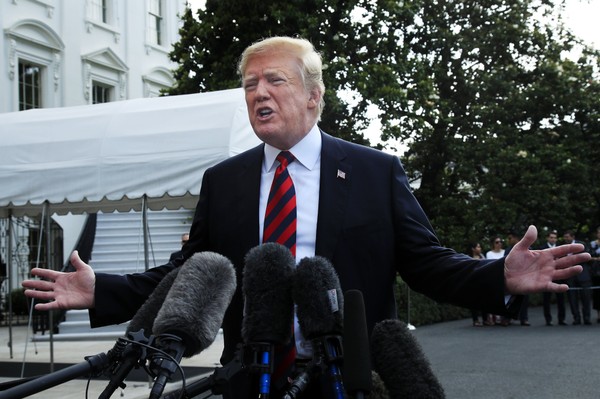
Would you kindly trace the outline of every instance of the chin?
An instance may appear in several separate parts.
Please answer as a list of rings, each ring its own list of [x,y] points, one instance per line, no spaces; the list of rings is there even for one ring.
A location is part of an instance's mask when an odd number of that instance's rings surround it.
[[[258,128],[254,130],[258,138],[262,141],[268,144],[275,146],[279,148],[277,144],[281,141],[280,139],[282,134],[278,131],[273,130],[263,126]]]

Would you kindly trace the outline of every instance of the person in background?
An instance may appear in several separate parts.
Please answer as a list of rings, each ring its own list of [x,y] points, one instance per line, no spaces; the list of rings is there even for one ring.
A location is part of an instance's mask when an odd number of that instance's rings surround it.
[[[504,257],[505,250],[503,248],[503,238],[499,236],[495,236],[490,240],[491,248],[485,255],[485,259],[500,259]],[[501,316],[497,314],[490,314],[487,319],[487,323],[494,324],[502,325],[503,320]]]
[[[178,250],[178,251],[171,253],[170,257],[169,262],[173,262],[176,258],[184,256],[183,255],[182,250]],[[186,245],[189,240],[189,233],[183,233],[181,237],[181,248],[182,248]]]
[[[600,226],[597,227],[595,232],[596,238],[590,242],[589,249],[590,247],[590,253],[592,257],[589,268],[590,269],[593,288],[592,293],[592,297],[593,309],[597,311],[597,323],[600,323]]]
[[[499,259],[504,257],[505,251],[503,248],[503,241],[501,237],[500,236],[496,236],[492,238],[491,243],[491,249],[485,254],[485,258],[488,259]]]
[[[238,69],[241,77],[250,123],[263,144],[221,162],[205,171],[188,243],[183,248],[182,255],[169,263],[138,274],[116,275],[96,273],[75,254],[70,257],[76,272],[65,273],[44,269],[33,269],[31,273],[45,280],[24,280],[27,296],[52,301],[35,305],[40,310],[75,308],[88,309],[92,327],[128,321],[133,316],[166,274],[182,264],[196,252],[211,251],[227,257],[235,267],[238,278],[242,278],[245,255],[266,238],[263,229],[270,188],[277,169],[280,176],[286,169],[295,190],[297,219],[286,244],[297,260],[318,255],[329,260],[337,272],[342,291],[357,289],[363,292],[368,332],[377,322],[397,317],[394,290],[398,274],[413,289],[442,302],[448,302],[467,308],[480,307],[499,314],[516,314],[520,305],[521,295],[545,291],[565,291],[569,286],[554,284],[553,280],[570,277],[582,271],[578,263],[589,259],[589,253],[566,257],[566,253],[582,251],[580,244],[533,252],[529,248],[537,238],[537,229],[532,225],[508,257],[494,260],[477,260],[441,245],[427,217],[414,196],[401,163],[396,156],[341,140],[321,131],[318,123],[324,104],[324,89],[321,58],[309,41],[300,38],[272,37],[255,43],[243,52]],[[242,339],[244,297],[240,283],[222,322],[224,346],[221,361],[225,365],[232,360]],[[238,383],[235,398],[256,397],[258,382],[255,378],[251,387]],[[294,335],[300,361],[312,358],[299,333]],[[271,388],[271,397],[282,397],[282,386]],[[305,397],[320,398],[317,392],[305,392]],[[282,365],[275,360],[275,369]]]
[[[181,237],[181,246],[183,247],[189,240],[189,233],[183,233]]]
[[[523,298],[520,310],[518,315],[521,326],[530,326],[528,319],[528,312],[529,296],[525,295]],[[514,230],[510,230],[507,237],[508,245],[506,249],[505,248],[504,256],[507,256],[511,252],[515,245],[519,242],[523,235]],[[501,324],[506,325],[510,324],[510,319],[504,318]]]
[[[565,306],[565,297],[564,293],[555,293],[556,297],[557,311],[558,311],[557,315],[558,325],[566,325],[565,319],[566,315]],[[544,291],[543,296],[543,309],[546,325],[551,326],[553,325],[551,308],[551,298],[552,294]],[[539,247],[540,250],[557,247],[558,234],[556,230],[550,230],[546,237],[546,242]],[[566,281],[557,281],[557,283],[566,283]]]
[[[474,327],[480,327],[484,325],[488,326],[493,324],[492,319],[492,315],[487,314],[481,310],[471,309],[472,319]],[[482,248],[479,242],[469,244],[467,253],[474,259],[485,259],[482,253]]]
[[[591,279],[589,266],[586,262],[583,266],[583,271],[579,275],[573,276],[567,281],[570,288],[567,294],[573,319],[573,325],[581,325],[583,320],[583,325],[591,325]],[[573,230],[566,230],[563,234],[563,239],[566,244],[577,244],[585,245],[584,243],[575,239],[575,234]],[[573,252],[570,256],[576,255]],[[588,249],[584,246],[584,251]]]

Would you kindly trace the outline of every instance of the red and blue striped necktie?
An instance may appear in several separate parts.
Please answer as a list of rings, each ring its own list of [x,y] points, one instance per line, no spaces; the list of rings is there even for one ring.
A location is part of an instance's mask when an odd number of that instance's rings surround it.
[[[286,167],[296,159],[289,151],[281,151],[276,158],[280,163],[275,172],[268,199],[264,222],[263,242],[276,242],[289,248],[294,258],[296,254],[296,229],[297,219],[295,187]],[[275,346],[273,381],[276,389],[282,389],[286,384],[293,371],[296,354],[295,341],[293,337],[288,344]]]
[[[295,160],[294,156],[288,151],[281,151],[276,158],[280,163],[275,172],[268,199],[264,222],[263,238],[263,242],[276,242],[289,248],[294,257],[296,252],[296,195],[294,185],[287,169],[288,164]]]

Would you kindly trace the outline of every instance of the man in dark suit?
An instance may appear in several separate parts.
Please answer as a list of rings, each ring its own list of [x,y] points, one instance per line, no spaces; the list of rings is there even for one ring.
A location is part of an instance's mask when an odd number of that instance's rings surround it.
[[[583,320],[583,325],[591,325],[591,276],[588,264],[583,264],[583,272],[572,277],[567,281],[571,288],[567,293],[567,295],[569,302],[571,311],[573,318],[573,325],[581,325]],[[583,251],[588,251],[583,242],[575,240],[575,233],[571,230],[566,230],[563,234],[563,239],[566,244],[580,244],[584,247]]]
[[[89,308],[93,326],[123,322],[131,318],[167,272],[180,265],[195,252],[210,250],[224,255],[232,261],[241,281],[244,255],[263,240],[263,222],[269,189],[277,165],[276,156],[281,150],[289,150],[296,159],[287,166],[297,192],[297,212],[296,259],[316,255],[328,258],[337,270],[343,291],[356,288],[363,292],[369,331],[377,321],[397,317],[393,290],[397,273],[413,288],[437,300],[500,314],[518,310],[518,299],[514,302],[509,296],[544,291],[564,291],[569,287],[552,283],[556,278],[567,278],[581,271],[576,264],[590,256],[583,254],[570,258],[563,257],[574,248],[559,248],[539,252],[527,250],[536,238],[536,229],[532,226],[506,260],[476,260],[441,246],[427,218],[412,193],[403,169],[397,157],[337,139],[320,130],[317,124],[323,105],[324,85],[322,79],[320,58],[308,40],[270,37],[249,47],[242,56],[239,67],[252,128],[264,144],[222,162],[206,171],[188,243],[182,250],[182,255],[166,265],[138,274],[123,276],[96,274],[74,254],[72,260],[77,270],[72,276],[36,268],[32,273],[52,281],[27,280],[23,285],[39,291],[26,290],[28,296],[56,300],[50,304],[38,304],[39,309],[66,308]],[[225,347],[221,362],[229,362],[241,337],[243,299],[239,288],[226,313],[223,324]],[[76,290],[77,296],[64,294]]]
[[[565,306],[565,297],[564,293],[558,292],[556,294],[556,301],[558,313],[557,316],[559,325],[566,325],[565,319],[566,315]],[[552,294],[548,292],[543,292],[543,310],[546,323],[547,326],[552,326],[551,297]],[[556,248],[558,238],[556,229],[548,232],[545,243],[538,249]],[[566,281],[558,281],[558,283],[566,283]]]

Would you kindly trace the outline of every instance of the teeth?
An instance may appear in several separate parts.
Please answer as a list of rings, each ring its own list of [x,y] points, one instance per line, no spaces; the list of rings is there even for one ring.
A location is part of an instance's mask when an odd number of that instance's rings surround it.
[[[271,110],[266,109],[264,110],[260,110],[259,113],[260,116],[266,116],[270,114],[271,112]]]

